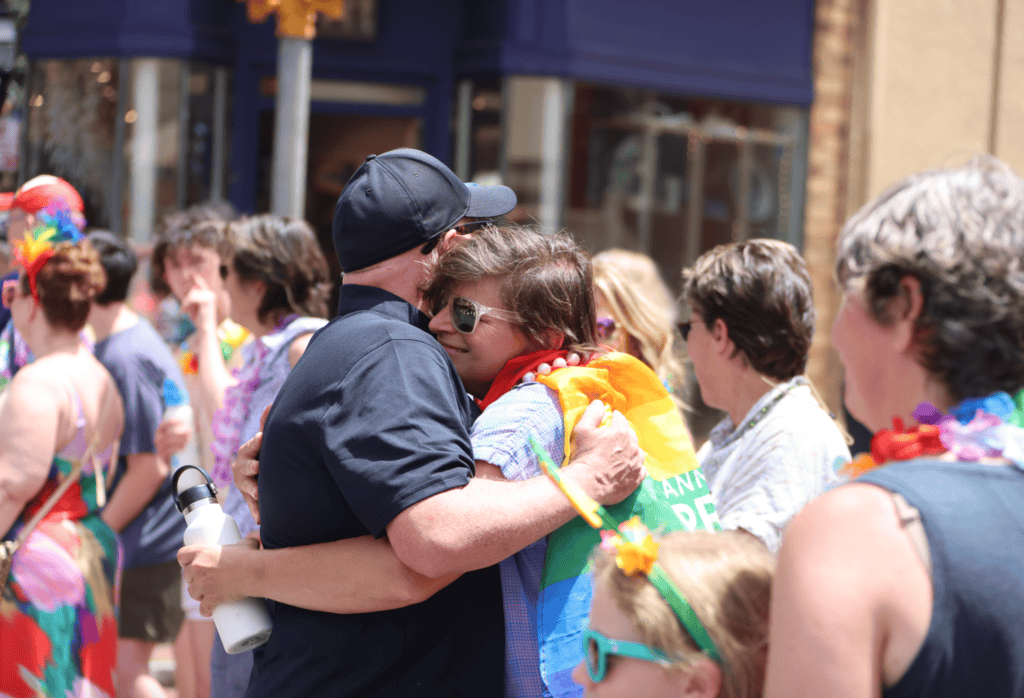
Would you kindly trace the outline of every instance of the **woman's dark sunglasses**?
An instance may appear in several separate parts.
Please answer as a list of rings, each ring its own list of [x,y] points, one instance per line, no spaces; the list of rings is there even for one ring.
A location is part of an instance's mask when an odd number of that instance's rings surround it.
[[[688,341],[688,337],[692,328],[692,322],[689,321],[685,322],[681,322],[676,325],[682,338],[684,342]]]
[[[222,280],[226,280],[229,273],[229,269],[227,265],[223,264],[219,266],[219,273]]]
[[[520,321],[519,316],[514,312],[487,307],[473,300],[462,297],[454,297],[450,304],[450,317],[452,324],[457,331],[466,334],[474,332],[481,317],[485,315],[490,315],[514,324]]]

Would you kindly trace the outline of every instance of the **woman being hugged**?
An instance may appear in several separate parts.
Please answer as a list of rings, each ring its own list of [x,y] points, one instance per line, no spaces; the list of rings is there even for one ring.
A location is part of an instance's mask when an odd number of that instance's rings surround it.
[[[860,480],[823,494],[793,519],[783,540],[771,613],[771,641],[766,692],[767,696],[1024,696],[1024,689],[1024,435],[1024,182],[997,159],[982,157],[962,168],[917,174],[897,184],[849,219],[839,238],[837,274],[846,296],[833,326],[832,340],[846,369],[846,401],[851,413],[874,432],[871,460],[859,462]]]
[[[115,382],[79,337],[94,298],[107,282],[97,253],[66,214],[57,213],[16,243],[16,257],[23,270],[17,280],[3,284],[3,302],[12,312],[12,321],[37,359],[17,373],[0,399],[0,528],[6,541],[14,541],[64,483],[67,487],[14,554],[10,575],[0,581],[0,695],[113,695],[117,637],[116,605],[120,571],[120,547],[115,534],[98,516],[105,499],[104,475],[123,428],[123,408]]]

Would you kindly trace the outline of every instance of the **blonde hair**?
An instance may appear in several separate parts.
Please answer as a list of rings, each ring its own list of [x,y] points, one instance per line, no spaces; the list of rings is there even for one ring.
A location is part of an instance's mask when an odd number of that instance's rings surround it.
[[[697,531],[673,533],[660,538],[659,562],[691,606],[717,647],[722,658],[722,686],[719,698],[754,698],[762,694],[767,653],[769,601],[774,570],[774,557],[762,543],[747,533],[736,531],[717,532]],[[598,548],[594,557],[594,585],[604,585],[619,608],[633,623],[644,644],[662,651],[670,659],[673,669],[688,669],[700,652],[666,601],[644,575],[627,576],[615,563],[614,553]]]
[[[664,282],[655,262],[648,256],[639,252],[618,248],[612,248],[597,254],[594,259],[615,268],[638,289],[643,289],[644,297],[651,302],[667,316],[670,322],[675,323],[678,314],[676,303],[672,294]]]
[[[668,292],[650,261],[653,281],[638,282],[629,278],[617,262],[626,255],[645,256],[621,250],[609,250],[594,257],[592,263],[595,288],[602,293],[610,307],[615,321],[629,336],[629,351],[651,368],[665,384],[678,408],[683,411],[690,410],[680,394],[685,377],[685,372],[677,351],[675,340],[674,314],[650,298],[659,296],[658,287],[667,298]]]

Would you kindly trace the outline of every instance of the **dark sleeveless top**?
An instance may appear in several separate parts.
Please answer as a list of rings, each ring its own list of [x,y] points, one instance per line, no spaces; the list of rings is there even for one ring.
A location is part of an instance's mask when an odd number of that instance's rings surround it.
[[[920,513],[930,549],[933,568],[934,600],[931,623],[924,644],[902,679],[882,693],[887,698],[921,697],[1024,696],[1024,473],[1015,467],[921,459],[889,465],[863,475],[858,481],[875,484],[902,495]]]

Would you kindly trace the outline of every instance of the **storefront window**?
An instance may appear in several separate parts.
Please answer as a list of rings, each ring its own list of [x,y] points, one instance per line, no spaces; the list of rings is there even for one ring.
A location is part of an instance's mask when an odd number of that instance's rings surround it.
[[[34,63],[30,74],[25,160],[27,178],[46,173],[59,175],[73,183],[82,195],[86,205],[86,218],[93,224],[109,227],[112,215],[111,182],[118,119],[123,119],[123,112],[119,112],[120,63],[109,58],[71,60],[43,60]]]
[[[64,177],[79,189],[86,204],[86,216],[91,226],[108,228],[143,242],[149,239],[155,222],[168,213],[205,200],[223,198],[228,157],[230,74],[228,69],[173,59],[131,59],[93,58],[72,60],[42,60],[34,62],[30,71],[24,178],[46,173]]]
[[[498,80],[475,81],[465,80],[459,83],[457,103],[455,108],[457,121],[454,166],[457,175],[464,180],[485,184],[500,183],[503,153],[502,116],[502,82]]]
[[[780,238],[799,245],[806,160],[806,109],[669,95],[637,88],[600,86],[549,78],[510,76],[500,81],[463,81],[458,88],[454,161],[458,175],[480,183],[502,182],[515,190],[520,206],[508,217],[516,222],[542,225],[543,230],[565,228],[594,253],[616,246],[642,251],[656,259],[667,282],[678,292],[680,270],[709,248],[722,243],[756,237]]]
[[[646,90],[578,84],[575,89],[565,225],[594,252],[618,246],[647,253],[657,260],[666,281],[678,291],[679,271],[706,250],[718,244],[755,237],[781,238],[798,243],[799,215],[792,192],[803,187],[802,170],[794,166],[805,144],[801,138],[802,110],[791,108],[665,95]]]

